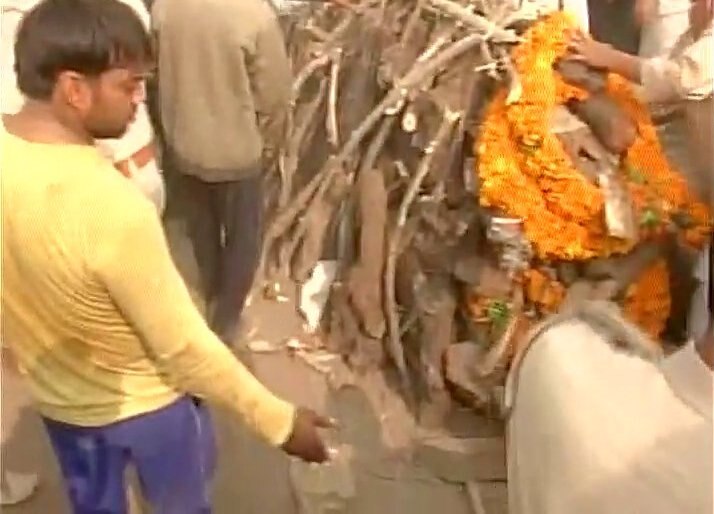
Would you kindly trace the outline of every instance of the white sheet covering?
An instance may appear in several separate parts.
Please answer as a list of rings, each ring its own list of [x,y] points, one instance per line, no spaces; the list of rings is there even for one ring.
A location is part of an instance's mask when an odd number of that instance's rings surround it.
[[[561,321],[540,335],[534,342],[517,372],[518,378],[509,425],[508,448],[510,514],[707,514],[713,511],[712,494],[713,475],[712,374],[700,359],[691,345],[659,363],[616,349],[590,325],[580,320]]]

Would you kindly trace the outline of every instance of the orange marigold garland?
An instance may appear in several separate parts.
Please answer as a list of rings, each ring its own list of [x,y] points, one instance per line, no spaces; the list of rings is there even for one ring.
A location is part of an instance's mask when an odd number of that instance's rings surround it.
[[[476,150],[479,159],[480,201],[483,206],[496,209],[502,215],[522,219],[525,233],[540,260],[578,261],[626,253],[632,250],[639,241],[626,241],[609,236],[604,215],[604,198],[599,186],[589,181],[573,164],[558,139],[549,129],[550,116],[554,108],[572,99],[585,99],[588,93],[566,83],[553,69],[555,62],[567,53],[568,41],[576,26],[567,13],[556,12],[535,23],[524,35],[524,41],[513,50],[512,57],[521,85],[520,95],[509,104],[506,91],[498,92],[487,108]],[[641,223],[640,240],[657,237],[677,219],[682,229],[682,241],[693,246],[701,246],[711,232],[711,221],[706,206],[692,197],[682,176],[668,162],[659,144],[657,133],[646,108],[637,99],[631,84],[619,76],[610,75],[607,82],[607,93],[635,120],[639,135],[627,155],[621,172],[625,174],[636,214]],[[670,310],[666,262],[660,262],[648,270],[626,295],[625,309],[630,317],[655,336],[661,332]],[[535,272],[530,272],[531,293],[535,293],[534,284],[543,282]]]
[[[603,213],[604,199],[600,188],[586,179],[570,160],[557,137],[549,132],[549,121],[553,108],[570,100],[585,98],[588,93],[565,83],[553,69],[554,63],[566,54],[569,36],[576,26],[566,13],[556,12],[537,23],[524,35],[524,41],[513,50],[513,61],[521,82],[521,98],[507,106],[505,91],[498,93],[487,109],[478,144],[481,205],[495,208],[506,215],[523,219],[525,233],[533,245],[537,256],[547,260],[581,260],[629,252],[635,244],[608,235]],[[690,222],[684,239],[689,243],[701,244],[711,229],[706,208],[689,195],[684,179],[668,163],[658,142],[656,131],[646,110],[637,100],[629,83],[616,75],[608,78],[608,92],[635,120],[640,134],[627,156],[627,169],[644,180],[633,179],[628,182],[639,220],[647,220],[649,215],[657,225],[664,227],[674,214],[685,214]],[[656,230],[641,234],[650,237],[658,235]]]
[[[523,276],[525,293],[526,298],[535,306],[545,313],[555,313],[565,299],[566,291],[565,286],[559,281],[550,277],[542,271],[534,268],[525,271]]]
[[[669,274],[666,261],[660,260],[644,270],[635,283],[630,286],[625,297],[623,307],[625,316],[655,338],[661,334],[665,327],[671,308],[671,303]]]

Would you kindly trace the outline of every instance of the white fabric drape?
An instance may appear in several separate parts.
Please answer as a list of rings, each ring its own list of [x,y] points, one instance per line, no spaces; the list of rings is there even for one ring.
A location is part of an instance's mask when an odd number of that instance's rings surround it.
[[[661,362],[654,362],[613,347],[595,328],[581,321],[572,320],[559,323],[542,333],[533,343],[520,366],[508,428],[508,464],[510,514],[679,514],[712,513],[712,489],[713,479],[712,374],[690,345]]]

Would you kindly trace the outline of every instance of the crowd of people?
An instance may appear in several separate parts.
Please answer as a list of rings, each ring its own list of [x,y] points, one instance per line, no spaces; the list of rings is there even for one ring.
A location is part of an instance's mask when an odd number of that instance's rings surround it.
[[[208,403],[219,406],[241,418],[268,443],[309,462],[324,462],[329,455],[319,429],[332,427],[334,421],[273,395],[237,360],[230,349],[239,337],[241,315],[260,256],[263,205],[262,178],[278,154],[290,101],[291,69],[274,4],[264,0],[12,0],[2,0],[3,46],[2,79],[2,338],[20,364],[58,460],[75,514],[126,513],[125,470],[131,463],[137,470],[145,499],[157,514],[211,513],[210,490],[216,455]],[[661,120],[663,143],[672,147],[692,188],[714,205],[714,164],[712,160],[712,0],[680,0],[676,17],[667,0],[636,0],[630,8],[643,27],[639,56],[586,36],[573,39],[571,56],[639,83],[656,119]],[[561,463],[598,454],[577,451],[575,444],[588,436],[582,431],[568,431],[560,449],[536,421],[559,419],[536,407],[547,403],[542,377],[559,359],[540,351],[540,366],[529,364],[538,354],[523,360],[521,383],[532,380],[535,386],[521,388],[542,396],[517,402],[512,420],[527,419],[528,431],[513,429],[513,459],[512,502],[515,514],[622,511],[603,508],[602,498],[581,495],[558,504],[552,491],[531,476],[543,462]],[[699,443],[711,436],[711,374],[714,332],[711,295],[711,249],[699,256],[698,277],[702,284],[692,317],[691,343],[662,366],[622,367],[623,386],[635,399],[642,387],[627,380],[647,373],[671,411],[690,419]],[[608,369],[617,369],[621,354],[571,317],[540,332],[541,338],[568,342],[577,339]],[[3,469],[3,502],[13,502],[27,494],[12,491],[12,474]],[[702,454],[687,446],[687,463],[702,471]],[[670,367],[676,383],[670,388],[657,378]],[[587,423],[601,421],[608,411],[594,409]],[[655,404],[642,418],[663,420]],[[549,405],[579,409],[557,397]],[[579,476],[564,465],[552,473]],[[700,494],[682,505],[704,505]],[[602,395],[604,391],[585,388],[583,394]],[[576,350],[558,350],[561,359]],[[653,464],[671,463],[671,454]]]

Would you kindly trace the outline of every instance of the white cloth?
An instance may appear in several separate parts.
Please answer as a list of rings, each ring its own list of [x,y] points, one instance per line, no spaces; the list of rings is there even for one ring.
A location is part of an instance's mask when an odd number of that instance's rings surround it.
[[[690,28],[689,13],[692,0],[655,0],[656,8],[651,19],[646,21],[642,26],[641,30],[639,56],[647,58],[669,55],[679,39]]]
[[[644,59],[641,69],[641,81],[647,99],[652,102],[700,101],[710,97],[714,89],[714,76],[712,58],[712,50],[714,43],[711,26],[701,36],[695,39],[689,31],[682,34],[668,53]]]
[[[1,0],[0,31],[0,87],[0,111],[4,114],[13,114],[19,111],[25,101],[17,87],[14,69],[14,43],[16,34],[23,16],[40,2],[37,0]],[[145,104],[141,104],[139,108],[134,122],[130,125],[122,138],[117,139],[97,141],[97,146],[114,162],[121,162],[154,141],[154,134]],[[139,188],[156,206],[159,212],[163,211],[165,203],[165,189],[161,172],[156,159],[151,159],[147,165],[133,172],[131,179]],[[148,30],[150,26],[150,16],[142,0],[120,0],[132,8]]]
[[[713,454],[712,399],[713,375],[690,345],[661,362],[652,362],[613,347],[605,338],[584,322],[572,320],[560,323],[548,329],[533,342],[519,369],[515,400],[508,424],[508,467],[510,514],[675,514],[712,512]]]

